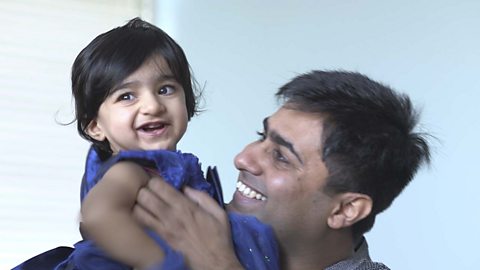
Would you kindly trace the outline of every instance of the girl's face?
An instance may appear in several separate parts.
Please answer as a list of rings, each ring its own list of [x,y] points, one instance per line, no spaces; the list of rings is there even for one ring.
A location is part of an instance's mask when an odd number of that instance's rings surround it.
[[[99,141],[107,140],[114,154],[122,150],[152,150],[161,149],[176,150],[176,145],[186,131],[188,118],[183,87],[176,81],[165,60],[160,55],[154,55],[146,60],[142,66],[131,74],[114,89],[100,106],[97,117],[87,127],[88,134],[93,138]]]

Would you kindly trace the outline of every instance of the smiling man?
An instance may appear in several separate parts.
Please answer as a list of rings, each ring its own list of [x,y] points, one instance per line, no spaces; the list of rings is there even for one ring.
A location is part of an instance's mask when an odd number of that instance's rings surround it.
[[[252,215],[273,228],[280,248],[280,264],[283,269],[388,269],[384,264],[372,262],[368,254],[368,248],[363,234],[372,228],[376,215],[385,210],[413,178],[419,167],[430,159],[429,148],[424,135],[413,131],[419,118],[407,96],[399,93],[358,73],[314,71],[297,77],[280,89],[277,96],[284,102],[280,109],[264,120],[264,129],[258,140],[248,145],[235,157],[235,165],[239,172],[236,192],[227,207],[228,211]],[[227,214],[206,195],[187,188],[184,196],[161,181],[150,181],[148,187],[140,191],[134,212],[138,219],[162,235],[175,248],[182,252],[192,269],[243,269],[234,254],[230,237]]]

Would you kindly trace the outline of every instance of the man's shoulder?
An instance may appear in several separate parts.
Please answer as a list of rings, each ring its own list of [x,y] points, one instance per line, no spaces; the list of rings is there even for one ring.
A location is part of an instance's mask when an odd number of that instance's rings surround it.
[[[326,270],[391,270],[387,266],[381,263],[370,261],[372,260],[361,260],[363,261],[358,261],[355,263],[351,263],[347,261],[339,263],[336,264],[327,268]]]
[[[352,257],[345,260],[339,262],[327,268],[326,270],[391,270],[387,266],[382,263],[372,261],[369,255],[368,246],[367,241],[362,237]]]
[[[387,266],[382,263],[380,263],[369,261],[363,261],[363,262],[353,269],[351,270],[391,270]]]

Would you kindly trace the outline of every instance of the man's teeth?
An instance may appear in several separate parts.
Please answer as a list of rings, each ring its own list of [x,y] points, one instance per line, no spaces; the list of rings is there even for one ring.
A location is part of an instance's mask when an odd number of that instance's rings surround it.
[[[243,182],[239,181],[238,181],[236,185],[238,191],[248,198],[260,200],[265,201],[267,198],[265,196],[249,187],[244,184]]]

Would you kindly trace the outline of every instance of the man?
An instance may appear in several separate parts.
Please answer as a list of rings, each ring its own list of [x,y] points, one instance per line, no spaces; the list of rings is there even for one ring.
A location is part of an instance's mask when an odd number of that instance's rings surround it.
[[[264,120],[264,129],[258,141],[252,143],[236,156],[234,163],[239,172],[236,192],[227,207],[228,211],[251,215],[272,226],[278,240],[282,269],[389,269],[382,264],[371,262],[363,235],[372,228],[377,214],[385,210],[412,179],[419,167],[430,160],[429,147],[423,135],[413,131],[419,118],[408,97],[397,92],[358,73],[314,71],[297,77],[279,89],[277,97],[284,101],[280,109]],[[159,233],[175,248],[184,254],[188,264],[194,269],[243,269],[235,256],[231,242],[227,214],[208,196],[188,188],[184,190],[186,197],[161,181],[150,181],[148,188],[141,189],[134,213],[139,220]]]

